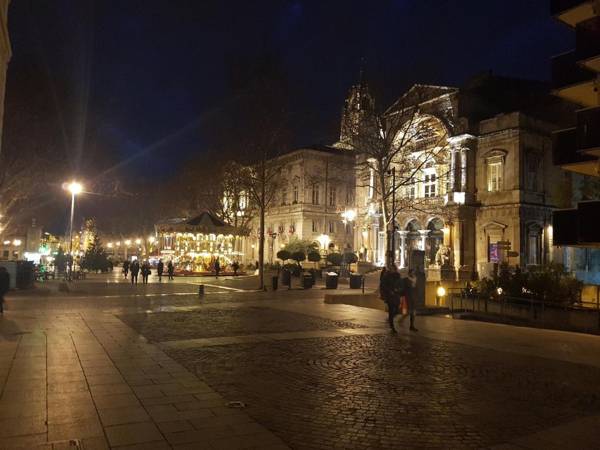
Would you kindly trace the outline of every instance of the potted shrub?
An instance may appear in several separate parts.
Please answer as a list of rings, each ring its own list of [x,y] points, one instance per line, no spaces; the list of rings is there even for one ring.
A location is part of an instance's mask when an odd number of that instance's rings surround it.
[[[278,251],[276,255],[278,259],[280,259],[283,263],[291,258],[291,256],[290,252],[284,249]]]
[[[301,267],[301,262],[306,260],[306,254],[302,251],[296,251],[291,254],[290,259],[295,260],[299,268]]]
[[[343,256],[339,253],[331,253],[327,255],[327,261],[333,266],[339,266],[342,264],[343,260]]]

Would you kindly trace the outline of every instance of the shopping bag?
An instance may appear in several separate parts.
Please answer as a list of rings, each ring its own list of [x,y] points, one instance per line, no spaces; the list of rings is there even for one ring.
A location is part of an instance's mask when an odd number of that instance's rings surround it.
[[[408,315],[408,302],[406,296],[402,296],[401,299],[401,312],[404,316]]]

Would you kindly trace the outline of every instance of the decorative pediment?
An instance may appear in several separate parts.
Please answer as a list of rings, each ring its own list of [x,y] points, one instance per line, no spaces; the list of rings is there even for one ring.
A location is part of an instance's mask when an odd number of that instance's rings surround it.
[[[398,109],[409,106],[413,106],[448,94],[456,93],[458,92],[458,88],[446,86],[415,84],[413,86],[388,108],[384,114],[385,115],[391,114]]]
[[[495,221],[489,221],[481,227],[485,230],[492,229],[499,229],[503,230],[507,228],[509,226],[508,225]]]

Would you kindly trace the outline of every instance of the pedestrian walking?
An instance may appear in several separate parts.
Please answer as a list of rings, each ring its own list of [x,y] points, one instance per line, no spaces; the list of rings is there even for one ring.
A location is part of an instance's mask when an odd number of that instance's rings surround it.
[[[2,266],[0,269],[0,314],[3,314],[4,310],[4,298],[5,294],[9,291],[10,287],[10,276],[6,268]]]
[[[218,278],[220,271],[220,263],[218,258],[215,260],[214,267],[216,278]]]
[[[162,260],[163,259],[159,259],[157,266],[157,273],[160,283],[162,280],[162,276],[164,268],[164,264]]]
[[[128,275],[130,266],[130,262],[127,260],[126,259],[123,263],[123,268],[122,270],[125,278],[128,278]]]
[[[380,290],[381,296],[388,308],[388,321],[392,332],[396,334],[396,330],[394,326],[394,320],[399,311],[400,299],[403,289],[403,283],[397,268],[394,263],[389,267],[381,277],[380,286]]]
[[[151,270],[149,262],[146,259],[142,264],[141,268],[142,280],[143,284],[148,284],[148,280],[150,273],[151,275]]]
[[[135,284],[137,285],[138,281],[138,275],[140,270],[140,266],[138,260],[133,260],[130,266],[131,276],[131,281],[132,285]]]
[[[169,280],[173,280],[174,278],[174,266],[171,260],[169,260],[167,266],[168,278]]]
[[[240,266],[238,262],[236,261],[235,260],[232,264],[233,274],[235,276],[237,276],[237,272],[238,272]]]

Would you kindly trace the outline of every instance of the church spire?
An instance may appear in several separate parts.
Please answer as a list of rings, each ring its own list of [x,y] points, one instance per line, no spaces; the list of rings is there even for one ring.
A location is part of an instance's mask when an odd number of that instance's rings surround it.
[[[364,58],[362,58],[358,83],[354,84],[350,89],[343,108],[340,133],[340,143],[347,147],[352,147],[352,143],[353,139],[369,121],[374,118],[375,110],[375,103],[369,89],[368,84],[365,78],[364,63]]]

